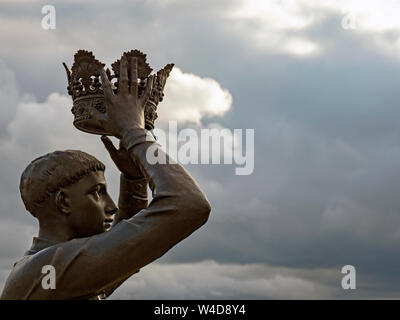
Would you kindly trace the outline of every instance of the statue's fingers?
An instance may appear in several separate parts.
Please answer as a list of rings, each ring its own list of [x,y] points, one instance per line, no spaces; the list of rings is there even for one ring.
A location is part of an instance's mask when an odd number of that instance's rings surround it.
[[[100,73],[102,85],[103,91],[106,99],[109,101],[114,94],[113,91],[111,87],[111,83],[108,77],[104,68],[101,68]]]
[[[118,92],[120,92],[123,94],[127,94],[129,90],[129,85],[127,60],[125,56],[124,55],[121,59],[120,64],[120,76],[119,81]]]
[[[151,93],[153,89],[155,76],[153,75],[151,75],[147,80],[146,88],[144,93],[143,96],[143,106],[144,108],[147,101],[150,97]]]
[[[115,147],[111,140],[107,136],[103,135],[102,134],[101,139],[105,147],[109,153],[111,157],[112,158],[114,159],[117,155],[118,154],[118,150]]]
[[[137,82],[138,77],[137,64],[137,59],[134,57],[132,57],[130,61],[130,70],[131,78],[130,89],[130,93],[136,96],[137,96],[138,92],[138,80]]]

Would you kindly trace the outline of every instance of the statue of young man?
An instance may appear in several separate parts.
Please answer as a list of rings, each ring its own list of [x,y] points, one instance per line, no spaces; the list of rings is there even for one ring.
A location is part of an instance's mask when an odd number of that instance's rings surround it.
[[[144,107],[151,91],[152,77],[142,98],[138,98],[138,83],[134,80],[129,83],[127,61],[124,57],[121,61],[119,92],[115,95],[103,68],[101,76],[107,108],[107,115],[94,111],[92,117],[114,136],[120,139],[120,149],[116,149],[108,138],[103,135],[102,140],[121,173],[121,183],[118,209],[107,192],[103,164],[95,158],[81,151],[58,151],[42,156],[28,165],[21,177],[20,191],[25,206],[39,221],[39,236],[34,238],[32,247],[14,266],[1,295],[1,299],[100,299],[108,296],[127,279],[146,265],[158,258],[205,223],[211,210],[209,202],[194,180],[181,165],[172,161],[167,164],[149,164],[146,158],[146,151],[151,146],[153,151],[160,154],[164,152],[145,128]],[[55,289],[44,288],[42,282],[43,277],[42,268],[49,265],[55,268]],[[133,58],[130,78],[137,79],[137,61]],[[153,192],[153,199],[147,208],[147,182]]]

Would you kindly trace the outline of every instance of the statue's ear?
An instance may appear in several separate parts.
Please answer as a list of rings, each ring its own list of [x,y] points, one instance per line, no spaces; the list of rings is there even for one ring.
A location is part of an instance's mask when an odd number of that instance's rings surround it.
[[[59,212],[64,215],[69,215],[70,213],[70,208],[69,204],[68,197],[64,190],[58,190],[55,198],[56,206]]]

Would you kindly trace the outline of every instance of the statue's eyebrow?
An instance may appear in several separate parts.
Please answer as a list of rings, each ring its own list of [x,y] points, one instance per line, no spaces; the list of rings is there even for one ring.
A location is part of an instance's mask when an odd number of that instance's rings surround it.
[[[95,185],[89,188],[88,193],[90,193],[94,191],[98,186],[106,188],[106,184],[101,182],[100,182]]]

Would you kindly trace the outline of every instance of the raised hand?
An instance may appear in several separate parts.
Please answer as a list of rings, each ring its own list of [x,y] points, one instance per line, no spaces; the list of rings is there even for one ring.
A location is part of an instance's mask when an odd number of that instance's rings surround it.
[[[143,178],[144,176],[137,165],[132,159],[129,154],[127,150],[123,148],[120,143],[119,149],[116,149],[111,140],[106,136],[102,136],[101,139],[110,155],[115,164],[120,171],[126,178],[131,179],[136,179]]]
[[[126,57],[122,56],[120,66],[120,74],[118,91],[115,95],[104,68],[101,69],[101,81],[107,107],[107,111],[105,115],[93,109],[91,116],[105,129],[117,138],[121,138],[126,130],[134,128],[145,128],[144,109],[152,91],[154,83],[154,75],[149,76],[147,80],[147,85],[142,97],[139,97],[138,92],[137,58],[132,58],[130,65],[131,78],[128,77],[128,65]]]

